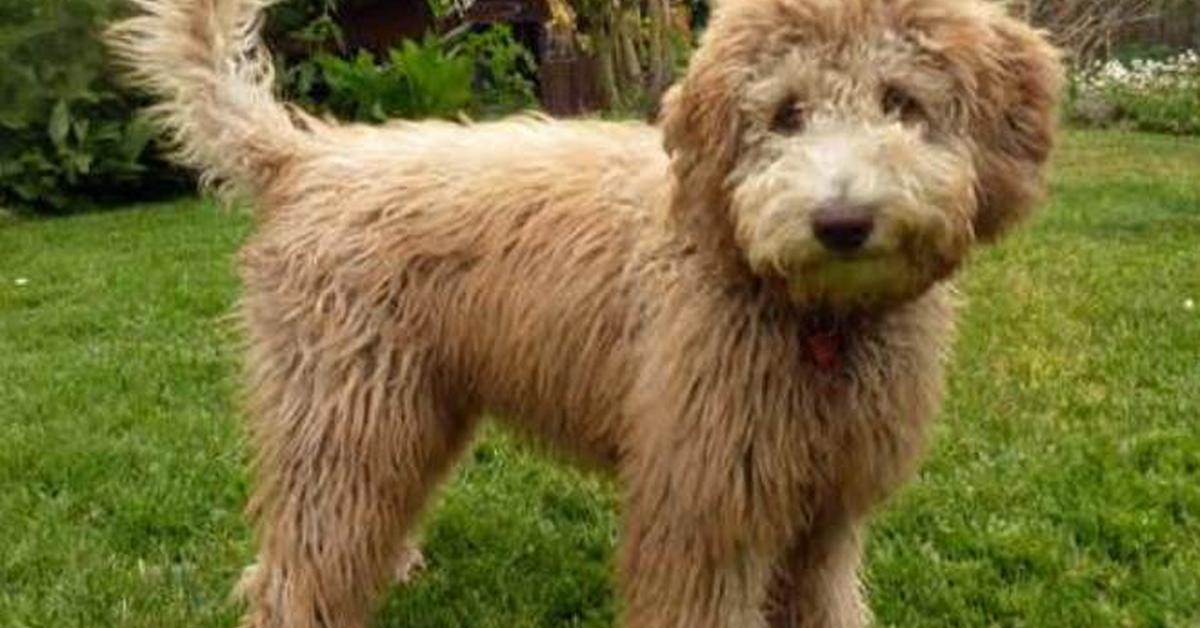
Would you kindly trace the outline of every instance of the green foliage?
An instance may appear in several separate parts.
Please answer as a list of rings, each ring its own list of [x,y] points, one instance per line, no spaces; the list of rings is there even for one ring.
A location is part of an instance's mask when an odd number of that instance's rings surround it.
[[[502,24],[458,33],[443,39],[429,33],[419,41],[404,41],[379,60],[371,51],[348,52],[345,38],[336,20],[337,8],[368,0],[308,0],[281,4],[271,11],[267,31],[284,94],[291,101],[347,119],[377,123],[391,117],[452,117],[458,114],[491,115],[507,113],[537,104],[532,78],[536,72],[536,62],[532,54],[516,40],[509,26]],[[428,0],[434,15],[444,16],[456,9],[450,0]]]
[[[435,17],[441,18],[451,14],[455,10],[456,2],[455,0],[426,0],[426,2]]]
[[[530,77],[536,74],[537,64],[531,52],[514,38],[511,28],[505,24],[497,24],[482,30],[466,33],[453,48],[458,54],[473,60],[476,66],[475,109],[482,112],[508,112],[534,105],[537,99]]]
[[[79,200],[93,201],[142,191],[139,186],[147,172],[162,170],[162,165],[151,158],[147,149],[155,133],[148,123],[134,115],[137,105],[113,85],[97,35],[104,21],[112,16],[118,0],[0,0],[0,65],[6,69],[0,73],[0,203],[41,212],[58,213],[88,206]]]
[[[386,62],[379,65],[368,51],[362,51],[350,61],[325,53],[315,56],[329,90],[328,107],[342,117],[379,122],[395,117],[419,118],[451,116],[468,106],[472,99],[471,87],[473,64],[469,58],[445,51],[436,37],[427,36],[421,43],[405,40],[401,46],[390,51]]]
[[[1113,93],[1112,98],[1133,128],[1144,131],[1183,135],[1200,135],[1200,90],[1160,92],[1145,94],[1122,92]]]
[[[1072,77],[1067,102],[1067,114],[1075,121],[1097,126],[1121,125],[1144,131],[1184,135],[1200,135],[1200,51],[1186,51],[1174,55],[1143,57],[1127,61],[1118,59],[1076,72]]]
[[[313,108],[330,112],[344,119],[377,122],[396,117],[406,118],[451,117],[464,112],[485,115],[501,114],[532,106],[537,101],[531,78],[536,71],[536,62],[530,52],[516,40],[507,25],[495,25],[482,30],[463,33],[445,40],[428,33],[421,41],[404,40],[381,60],[365,49],[350,57],[338,53],[344,47],[343,34],[328,14],[318,14],[285,35],[300,48],[312,51],[306,55],[291,55],[281,63],[284,88],[289,98]]]
[[[268,11],[263,32],[276,67],[277,82],[284,97],[290,101],[312,109],[319,109],[317,103],[326,93],[320,67],[313,58],[320,53],[337,54],[345,48],[343,33],[336,20],[335,12],[340,3],[335,0],[290,0],[273,5]]]
[[[116,86],[98,33],[128,3],[124,0],[0,0],[0,113],[0,205],[45,213],[66,213],[90,208],[98,202],[133,199],[182,188],[187,179],[157,158],[151,146],[156,132],[137,112],[146,102]],[[267,26],[285,93],[304,106],[360,120],[379,121],[388,117],[451,117],[463,111],[488,115],[533,104],[533,57],[515,41],[509,29],[500,27],[441,41],[431,36],[419,42],[405,42],[378,61],[365,52],[346,59],[340,52],[346,47],[335,17],[335,8],[365,0],[294,0],[271,9]]]

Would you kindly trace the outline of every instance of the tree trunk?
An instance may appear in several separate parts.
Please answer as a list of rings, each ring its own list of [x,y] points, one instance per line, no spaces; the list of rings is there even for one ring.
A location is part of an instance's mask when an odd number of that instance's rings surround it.
[[[618,16],[619,29],[618,34],[621,56],[624,81],[624,87],[630,91],[637,90],[643,86],[642,64],[637,51],[637,41],[638,35],[636,14],[633,15]]]
[[[667,32],[670,8],[667,0],[647,0],[649,24],[650,30],[648,34],[649,42],[649,52],[648,57],[650,78],[648,88],[648,95],[652,102],[657,103],[662,94],[672,80],[671,72],[673,64],[672,52]]]
[[[596,80],[598,81],[598,87],[604,101],[604,105],[609,108],[621,106],[620,91],[617,81],[614,62],[615,50],[610,36],[601,32],[597,32],[592,36],[596,46],[594,52],[597,64]]]
[[[597,64],[597,91],[605,97],[610,107],[624,107],[643,102],[656,104],[673,79],[673,54],[669,38],[669,30],[672,24],[670,0],[596,0],[587,3],[577,0],[574,5],[588,27]],[[642,6],[645,6],[646,26],[642,25]]]

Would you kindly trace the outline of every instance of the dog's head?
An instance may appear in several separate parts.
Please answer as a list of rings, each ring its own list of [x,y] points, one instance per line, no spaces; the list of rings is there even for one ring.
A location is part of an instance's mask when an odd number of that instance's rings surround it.
[[[722,0],[683,81],[664,97],[663,126],[679,193],[690,199],[675,204],[676,219],[700,229],[725,229],[753,273],[785,279],[794,300],[841,307],[871,307],[911,299],[954,270],[974,242],[992,240],[1026,215],[1042,193],[1042,169],[1051,150],[1062,71],[1057,51],[1034,30],[983,0]]]

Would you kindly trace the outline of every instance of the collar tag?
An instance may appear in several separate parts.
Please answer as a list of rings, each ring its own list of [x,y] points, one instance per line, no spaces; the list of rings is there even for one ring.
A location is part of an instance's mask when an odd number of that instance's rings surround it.
[[[825,370],[834,370],[840,367],[841,361],[842,340],[839,334],[833,331],[824,331],[810,334],[805,339],[805,344],[809,354],[816,365]]]

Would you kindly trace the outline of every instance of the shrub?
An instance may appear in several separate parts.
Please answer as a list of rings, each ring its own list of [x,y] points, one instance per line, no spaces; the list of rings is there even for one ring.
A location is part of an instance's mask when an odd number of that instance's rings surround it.
[[[533,106],[537,102],[533,82],[528,78],[536,74],[537,64],[532,54],[515,38],[509,25],[497,24],[482,30],[471,32],[450,41],[453,51],[457,54],[473,60],[475,64],[475,89],[474,110],[479,113],[503,113]]]
[[[1117,59],[1084,68],[1073,76],[1068,103],[1068,114],[1074,121],[1094,125],[1124,124],[1139,130],[1164,133],[1200,135],[1200,52],[1189,51],[1159,60],[1146,58],[1124,61]]]
[[[449,116],[465,108],[471,101],[472,63],[470,59],[445,53],[435,38],[428,36],[419,44],[408,39],[399,47],[390,51],[387,62],[379,65],[368,51],[361,51],[353,60],[347,61],[326,53],[318,54],[315,59],[329,88],[328,108],[343,117],[381,122],[394,117],[420,118]]]
[[[537,68],[533,57],[513,36],[509,26],[498,25],[444,39],[428,34],[420,41],[405,40],[379,61],[369,51],[361,50],[353,57],[345,58],[324,49],[340,47],[340,33],[331,21],[319,16],[293,35],[320,50],[306,59],[298,60],[284,68],[285,88],[290,98],[346,119],[377,122],[396,117],[408,118],[451,117],[464,112],[495,115],[531,106],[536,102],[531,76]]]
[[[156,132],[137,112],[146,102],[116,86],[99,33],[129,0],[0,0],[0,129],[0,206],[46,213],[62,213],[94,207],[97,202],[126,201],[186,188],[188,178],[156,157],[152,144]],[[378,121],[387,117],[451,117],[464,110],[481,115],[511,110],[533,104],[533,60],[504,26],[460,35],[446,41],[430,36],[419,42],[406,42],[377,62],[368,52],[344,59],[339,53],[344,47],[333,13],[338,5],[368,0],[298,0],[286,2],[271,11],[266,29],[277,53],[280,81],[287,96],[312,109],[331,111],[352,119]]]
[[[91,206],[97,201],[146,192],[139,185],[147,171],[163,169],[163,164],[152,159],[147,149],[154,135],[153,128],[133,114],[137,105],[116,89],[108,77],[102,46],[95,35],[119,3],[115,0],[0,0],[0,63],[6,69],[0,73],[0,204],[47,213],[61,213]]]

